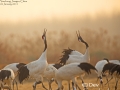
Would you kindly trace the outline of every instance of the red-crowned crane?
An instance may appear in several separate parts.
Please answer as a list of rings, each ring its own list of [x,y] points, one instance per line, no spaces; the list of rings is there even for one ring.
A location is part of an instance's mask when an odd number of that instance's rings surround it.
[[[75,50],[69,49],[69,48],[68,49],[64,49],[64,51],[62,53],[63,53],[63,55],[62,58],[61,58],[59,63],[63,65],[65,65],[65,64],[75,63],[75,62],[82,63],[82,62],[88,62],[89,63],[90,62],[89,47],[88,43],[83,40],[83,38],[81,37],[79,30],[78,32],[76,31],[77,37],[79,42],[81,42],[84,43],[86,45],[86,52],[83,54]],[[70,85],[70,84],[69,84]],[[69,87],[70,87],[70,86]]]
[[[15,77],[14,73],[12,69],[6,68],[8,69],[4,69],[0,70],[0,90],[2,89],[6,89],[4,88],[11,90],[12,90],[11,86],[15,78]],[[4,83],[5,84],[9,85],[6,87],[4,87]]]
[[[105,58],[103,59],[105,60],[101,60],[96,63],[95,67],[98,71],[98,77],[100,80],[100,87],[102,85],[103,86],[102,73],[102,72],[104,65],[108,63],[108,62],[116,64],[120,64],[120,61],[118,60],[109,60]],[[106,77],[106,79],[107,79],[107,78]]]
[[[18,78],[17,77],[18,69],[23,66],[27,64],[21,63],[12,63],[7,65],[2,69],[7,69],[8,68],[12,69],[15,75],[15,78],[13,83],[13,87],[14,89],[14,81],[16,83],[17,90],[18,90],[17,80]]]
[[[79,33],[75,32],[77,33],[78,41],[79,41],[85,44],[86,46],[86,50],[85,54],[83,54],[79,52],[68,48],[69,49],[64,49],[62,58],[60,59],[60,63],[63,64],[63,65],[72,63],[77,62],[79,63],[84,62],[90,62],[89,48],[89,47],[88,43],[84,41],[80,35],[80,31]]]
[[[91,74],[91,70],[94,70],[97,74],[97,72],[96,68],[89,63],[83,62],[85,63],[73,63],[62,66],[64,67],[59,68],[55,74],[55,77],[58,84],[58,90],[59,90],[63,89],[62,82],[63,80],[67,80],[69,83],[71,79],[74,83],[75,84],[77,84],[75,80],[76,75],[77,76],[80,76],[80,78],[82,81],[83,87],[84,85],[85,90],[87,89],[85,85],[83,80],[83,76],[85,73],[90,74]]]
[[[44,71],[44,76],[48,79],[49,85],[49,90],[52,90],[51,85],[51,84],[54,80],[56,83],[55,77],[55,73],[57,70],[58,69],[63,66],[64,65],[62,65],[58,63],[54,64],[50,64],[48,65],[48,69],[46,69],[45,73]]]
[[[42,53],[42,55],[38,58],[40,59],[31,62],[20,68],[18,72],[18,75],[20,83],[21,83],[26,79],[30,78],[34,78],[36,80],[34,84],[33,85],[33,90],[36,90],[36,85],[42,82],[43,82],[43,76],[44,72],[46,69],[48,65],[47,59],[46,54],[47,56],[47,47],[46,32],[48,30],[45,29],[43,34],[42,37],[43,40],[45,45],[44,50]]]
[[[116,81],[115,90],[117,90],[117,85],[120,78],[120,65],[117,65],[113,67],[110,71],[110,75],[115,77],[116,79]]]
[[[51,84],[54,80],[56,83],[55,77],[55,73],[57,70],[58,69],[64,65],[58,64],[48,64],[48,65],[43,75],[44,78],[47,79],[49,86],[49,90],[52,90]],[[41,81],[43,88],[46,88],[42,82]]]
[[[52,90],[51,83],[53,82],[50,80],[55,79],[55,73],[57,70],[52,64],[48,64],[48,65],[43,75],[43,77],[47,79],[48,81],[49,86],[49,90]]]
[[[110,90],[110,89],[109,83],[110,79],[109,82],[107,76],[110,75],[110,70],[111,72],[112,68],[117,66],[117,64],[112,63],[108,62],[108,63],[104,65],[102,72],[103,75],[105,75],[108,85],[108,89]],[[111,80],[113,77],[112,75]]]

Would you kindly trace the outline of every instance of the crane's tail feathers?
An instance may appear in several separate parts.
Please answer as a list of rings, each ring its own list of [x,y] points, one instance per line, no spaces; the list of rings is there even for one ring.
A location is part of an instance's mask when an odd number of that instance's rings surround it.
[[[85,63],[81,63],[77,66],[79,67],[83,70],[88,74],[91,74],[91,70],[95,70],[93,71],[98,72],[96,68],[92,65],[89,63],[83,62]]]
[[[20,83],[24,82],[22,81],[29,78],[29,71],[27,67],[28,66],[25,66],[21,67],[18,71],[18,78]]]
[[[63,53],[62,57],[60,58],[60,62],[58,63],[65,65],[67,60],[68,60],[69,56],[73,50],[69,48],[68,49],[64,49],[62,53]]]
[[[117,76],[118,73],[120,76],[120,65],[115,65],[110,71],[109,73],[112,75],[114,74],[115,71]]]

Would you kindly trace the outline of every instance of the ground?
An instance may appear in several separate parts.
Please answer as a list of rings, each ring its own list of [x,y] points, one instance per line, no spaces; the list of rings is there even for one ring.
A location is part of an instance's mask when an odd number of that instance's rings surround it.
[[[94,78],[91,77],[91,78],[86,77],[88,78],[84,78],[84,82],[88,85],[88,90],[99,90],[98,86],[100,86],[98,84],[100,83],[95,81],[98,79]],[[21,84],[19,84],[19,90],[34,90],[32,89],[33,81],[29,82],[25,81],[25,83]],[[112,81],[111,79],[110,85],[110,89],[113,90],[114,90],[115,82],[114,78]],[[63,81],[64,90],[68,90],[67,81]],[[55,90],[57,89],[57,84],[53,82],[52,85],[52,89]],[[37,86],[36,90],[46,90],[42,88],[42,85],[37,85]],[[82,90],[84,90],[81,83],[80,79],[78,79],[78,84]],[[100,90],[108,90],[107,85],[104,85],[104,88]],[[46,80],[44,83],[44,84],[48,89],[48,84]],[[118,90],[120,90],[120,86],[119,85],[120,83],[118,82]],[[104,84],[106,83],[105,77],[103,80]],[[72,88],[70,89],[72,90]]]

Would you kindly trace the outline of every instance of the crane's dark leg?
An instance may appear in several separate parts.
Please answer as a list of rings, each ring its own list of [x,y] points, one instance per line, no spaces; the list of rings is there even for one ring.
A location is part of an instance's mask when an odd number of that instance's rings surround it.
[[[17,90],[18,90],[18,85],[16,80],[14,78],[12,85],[13,83],[13,90],[14,90],[14,82],[16,85]]]
[[[37,82],[35,82],[33,86],[33,90],[36,90],[36,85],[41,83],[41,81]]]
[[[44,85],[42,81],[41,84],[42,82],[42,87],[46,90],[48,90]]]
[[[117,90],[117,86],[119,79],[117,79],[115,87],[115,90]]]
[[[33,90],[36,90],[36,85],[42,83],[42,87],[46,89],[44,90],[48,90],[41,81],[37,81],[39,82],[35,82],[33,86]]]
[[[49,81],[49,90],[52,90],[51,84],[54,83],[52,82],[56,80],[52,79]]]
[[[101,88],[101,84],[103,89],[103,81],[101,76],[99,76],[100,81],[100,85],[99,89]]]
[[[50,82],[51,83],[55,80],[53,79],[51,79]]]
[[[18,84],[16,80],[15,81],[17,90],[18,90]]]
[[[79,88],[77,89],[81,90],[79,86],[77,85],[79,84],[76,84],[76,88]]]
[[[110,81],[113,79],[113,75],[105,84],[105,85]]]
[[[99,77],[97,77],[96,84],[98,81]]]
[[[80,78],[82,82],[82,84],[85,90],[88,90],[84,82],[82,77],[80,75]]]
[[[107,76],[105,76],[108,83],[108,90],[110,90],[110,88]]]
[[[72,81],[72,86],[73,90],[74,90],[74,83]]]
[[[14,90],[14,84],[15,80],[14,79],[12,84],[13,86],[13,90]]]
[[[70,90],[70,81],[68,81],[68,90]]]
[[[48,84],[49,84],[49,90],[52,90],[50,81]]]
[[[15,81],[17,89],[18,90],[18,85],[17,81]]]
[[[76,82],[72,82],[72,86],[73,90],[77,90],[77,88],[80,90],[81,90],[77,83]],[[74,87],[75,86],[77,87]]]

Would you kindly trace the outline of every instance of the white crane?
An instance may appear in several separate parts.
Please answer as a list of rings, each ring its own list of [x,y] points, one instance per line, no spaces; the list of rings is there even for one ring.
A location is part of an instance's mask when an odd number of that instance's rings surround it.
[[[79,52],[68,48],[69,49],[64,49],[62,58],[60,59],[60,63],[63,64],[63,65],[72,63],[77,62],[81,63],[82,62],[90,62],[89,48],[89,44],[88,46],[87,42],[84,41],[80,35],[80,34],[79,30],[78,33],[76,32],[77,33],[78,41],[79,41],[85,44],[86,46],[86,50],[85,54],[83,54]]]
[[[57,70],[56,74],[55,72],[55,77],[58,84],[58,90],[59,90],[63,89],[62,82],[63,80],[67,80],[69,83],[71,79],[74,83],[75,84],[77,84],[75,80],[76,75],[77,76],[80,76],[81,81],[82,79],[82,83],[84,86],[85,90],[87,89],[85,85],[83,80],[83,76],[86,74],[84,73],[91,74],[91,70],[94,70],[96,73],[97,71],[94,66],[93,66],[89,63],[83,62],[85,63],[73,63],[65,65]]]
[[[52,81],[50,80],[55,79],[55,73],[57,70],[52,64],[48,64],[48,65],[43,75],[43,77],[47,79],[48,81],[49,86],[49,90],[52,90],[51,83]]]
[[[14,73],[12,69],[6,68],[8,69],[4,69],[0,70],[0,90],[3,88],[3,89],[7,88],[6,89],[12,90],[11,86],[15,78],[15,77]],[[7,84],[8,86],[9,87],[5,87],[4,84]]]
[[[13,87],[14,89],[14,81],[16,83],[17,90],[18,90],[17,80],[18,78],[17,77],[18,69],[26,64],[23,63],[12,63],[7,65],[2,69],[7,69],[8,68],[12,69],[15,75],[15,78],[13,83]]]
[[[108,62],[116,64],[120,64],[120,61],[118,60],[109,60],[105,58],[103,59],[105,60],[101,60],[96,63],[95,68],[97,69],[98,73],[98,77],[100,80],[100,87],[102,84],[102,88],[103,86],[102,73],[102,72],[104,65],[108,63]],[[107,78],[106,77],[106,79],[107,79]]]
[[[43,75],[44,78],[47,79],[49,86],[49,90],[52,90],[51,84],[54,80],[56,83],[55,77],[55,73],[57,70],[58,69],[64,65],[58,64],[48,64],[48,65]],[[47,89],[41,81],[43,88],[45,88],[47,90]]]
[[[117,65],[113,67],[110,71],[111,76],[113,76],[117,79],[116,80],[115,90],[117,90],[117,85],[120,78],[120,65]]]
[[[75,50],[73,50],[69,48],[68,49],[64,49],[64,51],[62,53],[63,53],[63,55],[62,58],[60,59],[60,62],[59,62],[60,64],[65,65],[65,64],[75,63],[75,62],[82,63],[82,62],[90,62],[89,47],[88,43],[83,40],[83,38],[81,36],[79,31],[75,33],[77,34],[78,41],[84,43],[86,45],[86,52],[83,54]],[[70,85],[70,84],[69,85]],[[69,87],[70,87],[70,86]]]
[[[25,79],[32,78],[34,78],[36,80],[34,84],[33,85],[33,89],[36,90],[36,85],[42,82],[43,82],[43,76],[44,72],[46,69],[48,64],[46,54],[47,56],[47,46],[46,35],[46,31],[48,30],[44,30],[44,32],[42,36],[42,38],[44,42],[45,45],[44,50],[42,53],[42,54],[39,58],[39,59],[29,63],[19,69],[18,74],[19,80],[21,84]]]

